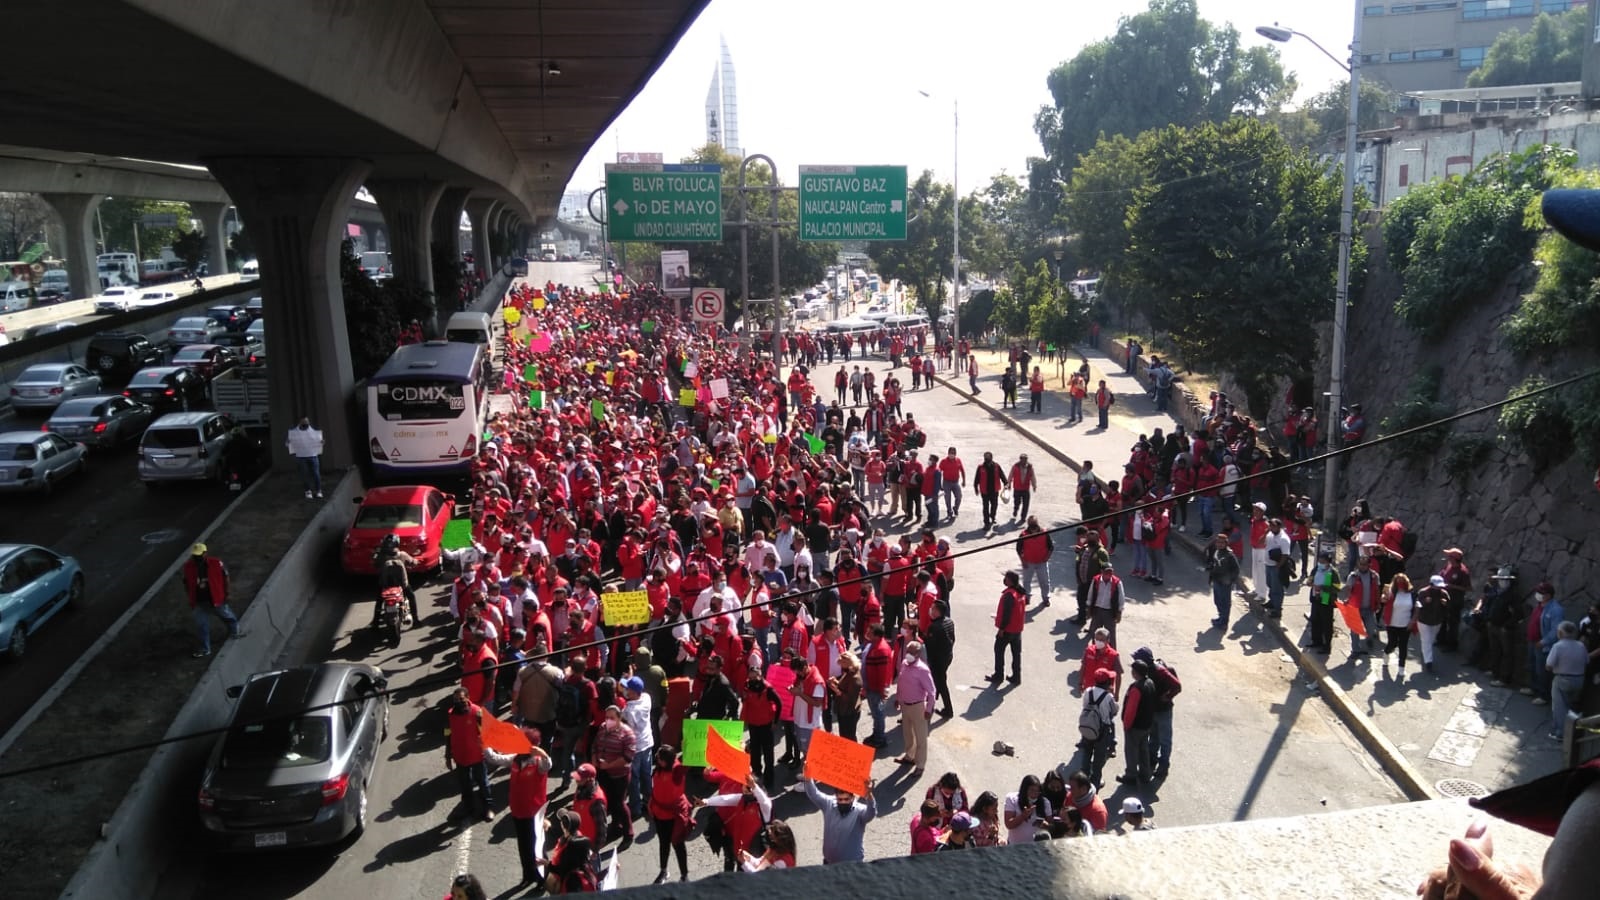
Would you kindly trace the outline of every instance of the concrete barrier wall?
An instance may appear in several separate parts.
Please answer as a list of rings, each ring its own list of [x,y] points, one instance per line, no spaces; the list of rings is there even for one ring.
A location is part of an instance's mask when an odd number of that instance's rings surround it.
[[[242,640],[225,642],[166,732],[168,737],[225,726],[233,708],[225,693],[228,687],[242,683],[249,675],[273,668],[283,652],[306,604],[314,597],[322,560],[344,534],[353,500],[363,489],[359,469],[350,469],[341,477],[319,512],[287,552],[251,602],[240,623],[250,633]],[[179,850],[165,826],[195,814],[197,780],[216,736],[162,745],[156,751],[107,824],[101,837],[61,896],[86,900],[142,900],[151,894],[172,853]]]

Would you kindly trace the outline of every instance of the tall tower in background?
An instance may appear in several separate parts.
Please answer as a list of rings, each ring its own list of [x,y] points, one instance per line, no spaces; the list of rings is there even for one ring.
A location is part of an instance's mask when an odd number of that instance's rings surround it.
[[[725,38],[720,38],[720,59],[714,68],[706,103],[706,141],[720,146],[735,155],[741,155],[738,127],[737,94],[737,82],[735,68]]]

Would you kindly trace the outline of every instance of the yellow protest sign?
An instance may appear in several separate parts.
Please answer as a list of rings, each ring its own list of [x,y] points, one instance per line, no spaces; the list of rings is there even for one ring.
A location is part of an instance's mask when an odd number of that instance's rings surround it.
[[[522,316],[521,311],[515,307],[508,306],[503,309],[503,317],[505,322],[508,326],[515,327],[519,322]]]
[[[614,385],[614,372],[609,370],[604,373],[604,378],[607,385]]]
[[[696,403],[697,393],[695,389],[691,388],[680,389],[679,400],[680,405],[686,407],[693,407]]]
[[[650,619],[650,608],[647,591],[635,591],[601,594],[603,621],[604,625],[635,625],[648,623]]]
[[[532,298],[531,305],[534,310],[539,311],[546,309],[546,300],[541,294]]]

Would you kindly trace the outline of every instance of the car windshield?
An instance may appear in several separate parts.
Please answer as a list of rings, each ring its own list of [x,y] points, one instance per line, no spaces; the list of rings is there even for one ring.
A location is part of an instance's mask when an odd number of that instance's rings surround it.
[[[421,505],[383,504],[373,504],[362,507],[354,524],[355,529],[380,529],[389,530],[406,527],[421,527],[423,512]]]
[[[331,719],[326,716],[303,716],[235,727],[227,733],[221,756],[221,768],[229,770],[250,769],[272,769],[313,765],[327,761],[331,754]]]
[[[173,362],[196,362],[205,361],[207,357],[207,351],[203,349],[188,348],[184,348],[174,355]]]
[[[135,374],[132,381],[140,386],[149,387],[158,387],[162,386],[164,377],[167,372],[154,370],[143,370]]]
[[[174,327],[180,329],[203,329],[207,321],[205,318],[195,317],[181,318],[176,322]]]
[[[147,431],[144,438],[144,446],[148,448],[179,449],[199,447],[200,443],[199,429],[192,427],[153,429]]]
[[[55,417],[63,417],[96,416],[102,415],[104,411],[101,407],[102,401],[90,398],[70,400],[58,406],[55,412]]]
[[[0,460],[25,461],[31,461],[37,459],[35,446],[32,442],[14,444],[0,443]]]

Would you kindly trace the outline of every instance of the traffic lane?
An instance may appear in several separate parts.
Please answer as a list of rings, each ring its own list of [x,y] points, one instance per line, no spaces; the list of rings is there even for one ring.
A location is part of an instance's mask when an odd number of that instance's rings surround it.
[[[361,661],[378,666],[390,676],[389,727],[369,789],[369,824],[364,834],[334,847],[259,854],[226,854],[203,849],[189,860],[186,872],[169,873],[162,892],[164,896],[229,897],[245,900],[280,900],[292,897],[369,896],[438,900],[459,866],[487,843],[503,841],[511,822],[457,824],[447,821],[460,799],[454,776],[443,768],[443,716],[436,707],[454,684],[458,667],[454,627],[446,610],[433,602],[448,595],[440,584],[418,589],[423,624],[404,633],[399,649],[389,647],[370,627],[375,590],[368,579],[329,574],[309,603],[310,619],[300,624],[311,634],[294,642],[280,666],[325,660]],[[196,819],[170,824],[190,836],[194,847],[205,847]],[[504,809],[504,774],[495,780],[498,809]],[[447,682],[431,688],[421,683],[430,678]]]
[[[35,543],[76,558],[85,573],[86,593],[82,609],[59,615],[31,637],[26,658],[4,662],[6,690],[0,693],[0,733],[9,728],[156,579],[235,497],[214,484],[171,486],[156,497],[136,479],[134,451],[129,447],[90,455],[86,471],[61,483],[50,496],[1,496],[0,542]]]
[[[0,315],[0,323],[15,340],[28,328],[38,325],[73,319],[77,324],[84,324],[95,319],[94,303],[100,296],[92,297],[39,306]],[[141,290],[150,289],[172,290],[181,297],[196,293],[190,280],[143,287]],[[203,278],[205,289],[209,290],[239,283],[239,276],[235,274]]]
[[[1130,600],[1116,641],[1127,664],[1133,650],[1146,644],[1178,670],[1185,687],[1177,705],[1172,772],[1157,794],[1140,795],[1173,824],[1194,824],[1364,806],[1402,799],[1330,711],[1297,681],[1298,670],[1241,604],[1236,604],[1233,626],[1225,636],[1208,628],[1215,609],[1197,560],[1179,551],[1164,557],[1166,576],[1162,587],[1131,578],[1132,548],[1120,546],[1113,555]],[[1080,700],[1070,695],[1086,643],[1064,619],[1075,614],[1070,529],[1056,534],[1057,551],[1052,560],[1052,607],[1039,606],[1037,587],[1024,637],[1023,685],[995,691],[981,677],[993,670],[992,619],[1005,571],[1018,565],[1013,543],[959,560],[954,612],[961,635],[950,681],[960,685],[956,717],[933,743],[936,753],[959,747],[973,747],[998,783],[986,786],[999,794],[1015,789],[1022,776],[1071,759]],[[970,472],[986,449],[1008,470],[1020,453],[1028,453],[1042,488],[1032,498],[1032,511],[1047,528],[1076,522],[1075,473],[954,392],[940,387],[906,394],[903,404],[928,434],[927,454],[957,447]],[[952,530],[957,551],[983,544],[978,503],[969,495]],[[1122,756],[1108,764],[1105,786],[1108,805],[1128,793],[1110,778],[1122,772]],[[1016,745],[1017,757],[994,758],[988,753],[997,738]],[[1018,527],[1004,523],[1011,509],[1002,508],[1000,536],[1014,536]],[[971,754],[950,759],[971,765]]]

